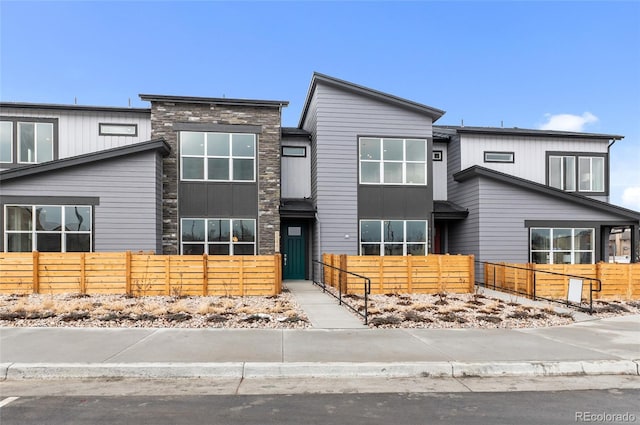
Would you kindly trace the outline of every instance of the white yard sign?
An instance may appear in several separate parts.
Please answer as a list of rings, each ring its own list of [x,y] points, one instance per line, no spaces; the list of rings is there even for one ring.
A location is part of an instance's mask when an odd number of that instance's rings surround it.
[[[570,302],[580,304],[582,300],[582,296],[583,280],[579,279],[569,278],[569,286],[568,290],[567,299]]]

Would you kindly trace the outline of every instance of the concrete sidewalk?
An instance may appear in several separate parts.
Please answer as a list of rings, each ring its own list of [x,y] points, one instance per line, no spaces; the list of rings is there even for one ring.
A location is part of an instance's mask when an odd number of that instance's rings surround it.
[[[183,377],[428,377],[595,375],[618,374],[638,376],[638,365],[640,361],[640,315],[635,315],[577,323],[567,326],[536,329],[333,329],[279,330],[257,329],[149,329],[47,328],[0,328],[0,379],[118,377],[174,378]]]

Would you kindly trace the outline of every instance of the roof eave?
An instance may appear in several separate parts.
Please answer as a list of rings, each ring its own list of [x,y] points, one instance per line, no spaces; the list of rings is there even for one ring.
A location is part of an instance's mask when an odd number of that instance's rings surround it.
[[[246,99],[220,98],[186,96],[165,95],[139,94],[140,99],[144,101],[155,102],[170,102],[179,103],[202,104],[216,104],[236,106],[249,106],[272,107],[284,107],[288,106],[289,102],[280,100],[268,100]]]

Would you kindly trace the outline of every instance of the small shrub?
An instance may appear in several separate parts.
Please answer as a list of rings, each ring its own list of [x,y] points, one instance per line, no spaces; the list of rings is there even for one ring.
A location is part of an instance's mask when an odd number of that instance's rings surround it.
[[[391,325],[395,325],[401,323],[402,321],[401,319],[395,316],[391,315],[387,315],[387,316],[376,317],[370,320],[369,323],[373,326]]]

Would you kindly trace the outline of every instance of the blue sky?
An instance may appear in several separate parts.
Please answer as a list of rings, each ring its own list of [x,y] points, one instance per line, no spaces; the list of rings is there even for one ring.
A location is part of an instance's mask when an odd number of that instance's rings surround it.
[[[613,145],[611,160],[611,202],[640,211],[640,2],[568,2],[225,2],[123,2],[19,2],[0,0],[0,99],[7,101],[62,103],[119,106],[149,106],[137,98],[139,93],[287,100],[291,103],[283,112],[283,125],[296,126],[313,70],[448,111],[436,124],[457,124],[530,128],[552,128],[625,135],[625,139]]]

